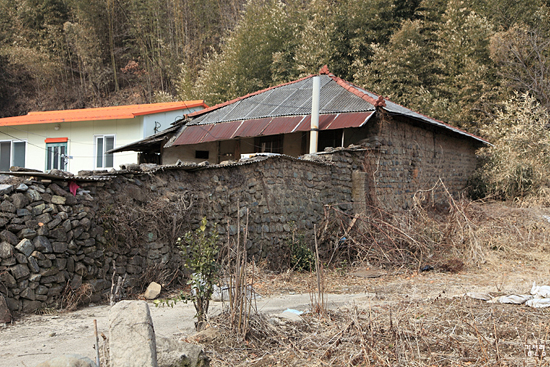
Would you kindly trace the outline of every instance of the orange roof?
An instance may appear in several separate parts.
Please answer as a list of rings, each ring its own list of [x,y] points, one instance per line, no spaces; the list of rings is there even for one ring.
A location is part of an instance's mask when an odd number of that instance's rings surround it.
[[[188,108],[201,107],[206,108],[208,107],[203,100],[195,100],[191,101],[147,104],[130,105],[95,108],[66,110],[35,112],[29,112],[27,115],[14,117],[0,118],[0,126],[7,126],[24,125],[54,123],[77,121],[100,120],[129,119],[138,116],[184,109]]]

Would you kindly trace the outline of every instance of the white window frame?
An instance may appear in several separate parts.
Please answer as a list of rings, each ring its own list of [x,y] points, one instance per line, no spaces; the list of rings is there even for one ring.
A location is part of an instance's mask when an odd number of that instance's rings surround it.
[[[94,167],[97,169],[102,169],[113,168],[115,165],[115,159],[114,154],[112,155],[113,159],[113,165],[108,167],[105,166],[106,159],[106,155],[105,153],[106,149],[105,138],[113,138],[113,148],[117,147],[116,146],[116,134],[102,134],[100,135],[94,135],[94,151],[93,155],[94,163]],[[98,164],[98,139],[103,139],[103,149],[101,153],[102,157],[102,164],[100,167]]]
[[[14,165],[14,143],[24,143],[25,145],[25,156],[24,167],[26,166],[27,162],[28,148],[27,150],[28,145],[28,141],[25,139],[19,139],[15,140],[0,140],[0,143],[5,143],[9,142],[10,144],[10,167]],[[9,166],[8,169],[9,171]]]

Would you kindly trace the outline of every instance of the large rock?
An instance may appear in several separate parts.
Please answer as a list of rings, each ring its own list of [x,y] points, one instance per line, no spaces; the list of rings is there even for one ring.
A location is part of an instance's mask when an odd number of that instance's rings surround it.
[[[194,344],[186,343],[171,339],[162,337],[157,337],[156,339],[158,363],[158,367],[209,367],[209,359],[201,346]]]
[[[157,361],[155,335],[148,305],[145,301],[122,301],[113,306],[109,314],[109,333],[110,365],[113,367],[157,367]]]
[[[96,367],[96,365],[93,361],[86,357],[80,355],[74,354],[69,354],[54,358],[39,364],[35,367]]]
[[[12,319],[11,314],[6,301],[3,295],[0,292],[0,323],[10,323]]]
[[[155,282],[151,282],[144,294],[144,297],[149,300],[152,300],[156,298],[160,293],[162,288],[161,285]]]

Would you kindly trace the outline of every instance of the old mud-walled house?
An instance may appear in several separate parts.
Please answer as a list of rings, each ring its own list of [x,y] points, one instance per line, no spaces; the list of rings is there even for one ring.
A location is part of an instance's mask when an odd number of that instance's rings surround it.
[[[119,152],[131,150],[140,151],[150,156],[158,154],[163,165],[173,165],[177,163],[204,162],[211,164],[230,164],[258,153],[272,153],[323,161],[330,161],[334,149],[352,148],[359,165],[353,169],[354,180],[365,188],[366,202],[382,204],[388,208],[408,208],[415,192],[433,187],[440,179],[454,195],[463,189],[476,164],[476,149],[486,144],[484,140],[462,130],[408,109],[334,76],[325,65],[320,72],[318,135],[315,152],[311,151],[313,75],[263,90],[189,114],[187,118],[159,135],[110,151]]]

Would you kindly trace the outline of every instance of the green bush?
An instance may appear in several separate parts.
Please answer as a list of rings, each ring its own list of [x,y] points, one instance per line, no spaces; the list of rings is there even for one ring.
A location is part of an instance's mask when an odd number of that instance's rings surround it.
[[[313,252],[307,245],[303,234],[301,234],[289,241],[290,253],[290,265],[291,269],[298,271],[312,271],[315,267],[315,256]]]

